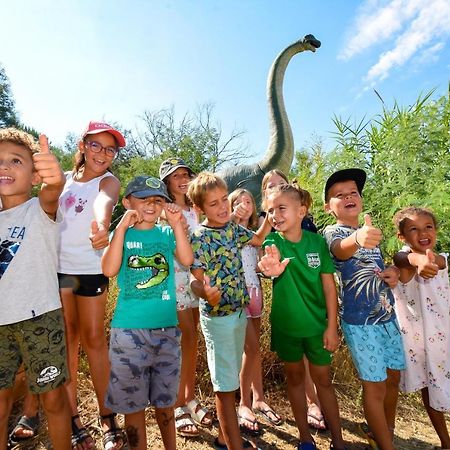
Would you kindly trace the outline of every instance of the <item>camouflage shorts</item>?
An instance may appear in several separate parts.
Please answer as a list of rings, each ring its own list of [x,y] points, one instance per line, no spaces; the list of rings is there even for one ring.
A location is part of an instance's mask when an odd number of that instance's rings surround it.
[[[68,377],[67,373],[64,322],[61,309],[57,309],[33,318],[16,323],[0,326],[0,389],[12,388],[15,376],[21,364],[24,363],[27,382],[30,391],[36,394],[43,393],[55,389],[64,383]]]
[[[173,406],[177,397],[180,375],[181,359],[180,340],[181,332],[177,326],[158,329],[131,329],[111,328],[109,357],[111,362],[111,370],[106,402],[106,406],[116,413],[128,414],[140,411],[151,405],[157,408],[164,408]]]

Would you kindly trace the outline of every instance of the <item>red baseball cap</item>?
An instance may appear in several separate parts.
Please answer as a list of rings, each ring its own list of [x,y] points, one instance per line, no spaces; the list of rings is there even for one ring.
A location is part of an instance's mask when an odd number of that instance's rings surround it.
[[[88,125],[82,136],[83,139],[88,135],[99,134],[97,133],[107,132],[113,135],[117,142],[119,147],[125,147],[126,143],[124,138],[122,134],[117,130],[110,126],[109,124],[102,122],[91,121]]]

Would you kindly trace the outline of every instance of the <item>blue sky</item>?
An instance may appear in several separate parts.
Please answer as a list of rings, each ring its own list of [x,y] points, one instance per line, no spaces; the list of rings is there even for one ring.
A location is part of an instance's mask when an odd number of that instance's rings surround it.
[[[90,119],[104,119],[117,122],[128,128],[135,128],[143,112],[174,106],[179,117],[207,101],[215,104],[214,117],[221,122],[224,138],[235,128],[245,129],[249,151],[259,157],[265,152],[269,137],[266,97],[266,82],[268,71],[276,55],[289,44],[311,32],[323,43],[316,53],[302,53],[293,58],[286,71],[284,95],[297,149],[311,142],[314,134],[325,138],[328,149],[331,145],[332,118],[334,114],[357,121],[381,111],[380,101],[372,89],[377,90],[389,105],[396,99],[402,105],[409,105],[421,94],[437,87],[437,96],[447,93],[450,70],[450,2],[446,0],[324,0],[317,2],[298,0],[127,0],[66,0],[14,1],[0,0],[2,4],[1,48],[0,61],[9,76],[17,109],[24,123],[46,133],[54,143],[62,143],[68,132],[80,133]]]

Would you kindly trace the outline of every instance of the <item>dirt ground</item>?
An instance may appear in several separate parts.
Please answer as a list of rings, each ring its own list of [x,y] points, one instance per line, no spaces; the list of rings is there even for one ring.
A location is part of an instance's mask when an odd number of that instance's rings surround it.
[[[439,443],[426,415],[420,405],[418,397],[412,397],[401,396],[399,404],[396,427],[395,448],[399,450],[410,450],[415,449],[430,450]],[[264,431],[260,437],[251,439],[263,450],[287,449],[291,450],[297,447],[297,433],[285,392],[281,389],[267,393],[268,403],[280,414],[285,418],[285,422],[280,426],[276,427],[260,419],[261,424]],[[344,439],[349,450],[362,450],[368,448],[365,440],[358,432],[358,425],[363,419],[360,401],[360,393],[357,387],[336,385],[341,412]],[[97,421],[95,401],[91,393],[90,383],[86,379],[81,381],[80,404],[80,411],[82,418],[97,442],[97,448],[101,449],[101,436]],[[195,450],[212,448],[213,441],[217,434],[217,430],[215,426],[210,430],[200,428],[201,436],[195,439],[189,439],[178,437],[178,449]],[[153,413],[149,408],[147,412],[148,424],[148,449],[163,449],[162,444]],[[33,441],[26,445],[19,448],[33,450],[51,449],[46,431],[45,422],[43,422],[40,433]],[[319,450],[329,449],[330,437],[329,432],[317,432],[314,436]],[[21,402],[17,402],[11,420],[11,427],[21,411]],[[203,403],[209,407],[213,407],[213,398],[200,395]]]

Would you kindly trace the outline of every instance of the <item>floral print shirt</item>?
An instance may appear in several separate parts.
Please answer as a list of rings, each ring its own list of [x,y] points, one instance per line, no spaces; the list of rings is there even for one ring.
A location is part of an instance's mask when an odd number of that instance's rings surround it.
[[[377,247],[372,249],[359,248],[350,259],[342,261],[333,256],[339,282],[340,292],[340,314],[345,323],[356,325],[367,325],[384,323],[395,320],[394,301],[393,293],[389,287],[378,275],[385,268],[380,249]],[[326,227],[323,233],[330,249],[335,240],[342,240],[351,235],[357,229],[349,226],[335,224]]]
[[[194,269],[198,268],[203,269],[210,278],[211,286],[218,286],[221,291],[221,298],[220,303],[213,307],[205,300],[201,298],[200,305],[201,313],[210,316],[226,316],[248,305],[249,299],[245,283],[244,271],[242,264],[241,249],[253,238],[253,232],[233,222],[229,222],[224,227],[214,228],[201,225],[194,230],[191,240],[194,256],[194,263],[190,268]]]

